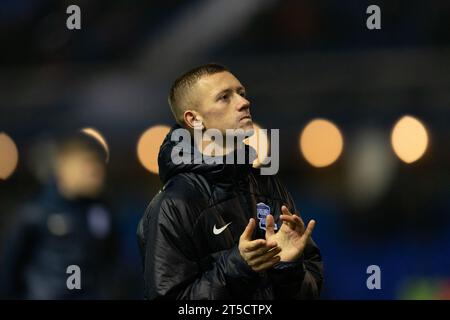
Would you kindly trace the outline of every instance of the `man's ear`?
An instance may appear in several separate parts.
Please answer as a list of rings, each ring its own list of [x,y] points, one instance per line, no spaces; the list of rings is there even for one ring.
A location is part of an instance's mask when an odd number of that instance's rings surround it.
[[[201,116],[195,111],[191,110],[186,110],[183,115],[184,119],[184,121],[189,129],[196,129],[203,128],[203,120]]]

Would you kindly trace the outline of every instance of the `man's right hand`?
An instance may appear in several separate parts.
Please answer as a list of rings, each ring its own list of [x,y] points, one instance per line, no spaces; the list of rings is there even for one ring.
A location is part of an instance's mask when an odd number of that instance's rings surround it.
[[[275,241],[260,239],[252,240],[252,235],[256,224],[255,220],[251,218],[246,228],[240,237],[239,244],[239,252],[248,265],[256,272],[262,272],[273,267],[277,263],[281,260],[278,254],[280,253],[281,249]]]

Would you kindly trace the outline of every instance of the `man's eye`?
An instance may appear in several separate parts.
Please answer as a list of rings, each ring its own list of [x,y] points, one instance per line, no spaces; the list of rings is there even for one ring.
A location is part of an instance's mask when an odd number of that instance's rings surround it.
[[[228,99],[228,95],[224,95],[220,97],[219,100],[227,100]]]
[[[242,92],[239,94],[243,97],[246,97],[246,92]]]

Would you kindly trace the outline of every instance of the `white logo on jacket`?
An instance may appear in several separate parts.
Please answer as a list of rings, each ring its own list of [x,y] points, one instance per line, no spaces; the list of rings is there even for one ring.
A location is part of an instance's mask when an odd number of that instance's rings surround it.
[[[270,215],[270,207],[264,203],[261,202],[256,205],[257,207],[257,217],[259,220],[259,228],[263,230],[266,230],[266,218],[269,213]],[[278,228],[277,224],[275,222],[274,229],[275,230],[279,229]]]
[[[224,231],[231,223],[231,222],[222,227],[218,229],[217,228],[215,224],[213,227],[213,233],[216,235],[218,235]]]

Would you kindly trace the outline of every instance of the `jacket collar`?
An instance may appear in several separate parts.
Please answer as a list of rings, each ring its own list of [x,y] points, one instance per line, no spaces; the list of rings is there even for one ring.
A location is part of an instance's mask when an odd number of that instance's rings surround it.
[[[191,159],[191,163],[187,164],[176,164],[173,162],[171,157],[172,151],[179,142],[171,141],[171,136],[174,130],[182,128],[178,125],[174,125],[165,138],[161,146],[158,157],[159,172],[160,178],[163,184],[167,182],[172,177],[180,173],[192,172],[204,175],[207,179],[216,182],[230,182],[246,177],[251,170],[252,167],[247,160],[245,164],[236,164],[237,155],[237,151],[233,150],[234,164],[226,164],[225,157],[224,158],[222,164],[206,164],[203,158],[200,164],[194,164],[195,146],[192,138],[189,149]],[[255,159],[256,153],[254,149],[245,144],[245,159],[249,159],[251,156],[251,162]]]

